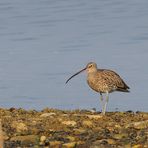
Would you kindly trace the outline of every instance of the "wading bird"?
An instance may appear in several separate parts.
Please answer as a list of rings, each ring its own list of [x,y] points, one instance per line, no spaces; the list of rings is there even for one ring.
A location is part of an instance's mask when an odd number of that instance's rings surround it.
[[[120,76],[115,72],[111,70],[105,69],[97,69],[97,64],[93,62],[91,62],[87,64],[86,67],[73,75],[66,81],[66,83],[75,76],[84,71],[88,72],[87,73],[87,82],[90,87],[95,91],[99,93],[100,93],[100,99],[102,103],[102,114],[105,115],[106,109],[107,104],[109,99],[109,93],[116,91],[127,92],[129,92],[128,88],[129,89],[130,89]],[[103,97],[103,93],[107,94],[106,95],[106,98]]]

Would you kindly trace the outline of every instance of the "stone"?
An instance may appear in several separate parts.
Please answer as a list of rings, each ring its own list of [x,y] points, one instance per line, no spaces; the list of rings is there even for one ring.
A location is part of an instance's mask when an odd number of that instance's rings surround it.
[[[116,141],[113,139],[107,139],[105,140],[109,143],[108,144],[112,145],[116,144]]]
[[[82,128],[76,129],[78,128],[74,129],[74,133],[77,135],[81,134],[86,132],[86,130]]]
[[[71,136],[67,136],[66,139],[69,139],[71,141],[75,141],[77,139],[75,137]]]
[[[46,136],[41,136],[40,139],[41,142],[44,142],[46,140]]]
[[[137,145],[133,145],[132,148],[143,148],[143,145],[139,144],[135,144]]]
[[[75,126],[77,123],[74,121],[63,121],[62,124],[69,126]]]
[[[10,141],[19,141],[23,144],[25,145],[30,144],[37,144],[39,141],[39,137],[36,135],[28,135],[24,136],[16,136],[11,138]]]
[[[136,129],[147,129],[148,127],[148,120],[146,120],[144,121],[134,122],[127,125],[126,128],[133,127]]]
[[[112,135],[114,136],[112,137],[118,140],[122,139],[123,138],[128,137],[128,134],[126,133],[122,133],[118,134]]]
[[[39,116],[42,117],[46,117],[44,118],[54,116],[57,114],[53,112],[49,112],[51,113],[44,113]]]
[[[27,131],[28,129],[25,123],[15,121],[11,123],[13,124],[11,125],[13,129],[14,127],[18,133],[19,131],[19,133],[23,131]]]
[[[100,115],[88,115],[86,116],[90,119],[94,119],[97,120],[102,118],[104,116]]]
[[[50,147],[55,148],[60,148],[61,146],[61,142],[59,141],[50,141],[49,143]]]
[[[82,120],[82,124],[83,126],[92,127],[93,125],[92,121],[88,120],[84,120],[83,122]]]
[[[75,148],[76,146],[76,142],[68,142],[70,143],[66,143],[62,145],[62,148]]]

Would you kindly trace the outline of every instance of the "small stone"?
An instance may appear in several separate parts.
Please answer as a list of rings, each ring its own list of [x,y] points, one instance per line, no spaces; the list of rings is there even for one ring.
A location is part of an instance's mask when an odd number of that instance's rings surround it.
[[[63,121],[62,124],[69,126],[75,126],[77,123],[74,121]]]
[[[44,142],[46,140],[46,136],[41,136],[40,139],[41,142]]]
[[[88,115],[86,116],[90,119],[94,119],[97,120],[103,117],[102,115]]]
[[[21,143],[25,145],[28,144],[37,144],[39,141],[39,137],[36,135],[29,135],[25,136],[16,136],[11,138],[10,141],[20,141]]]
[[[75,141],[76,138],[72,136],[67,136],[66,138],[70,140],[71,141]]]
[[[70,143],[66,143],[62,145],[62,148],[75,148],[76,146],[76,142],[68,142]]]
[[[133,127],[136,129],[147,129],[148,127],[148,120],[145,121],[135,122],[134,122],[127,125],[126,128]]]
[[[0,132],[0,136],[2,136],[3,140],[8,140],[9,138],[7,134],[5,133],[7,132],[1,131]],[[1,134],[1,132],[2,132],[2,133]],[[1,138],[0,137],[0,139],[1,139]]]
[[[112,145],[116,144],[116,141],[113,139],[107,139],[106,142],[107,140],[108,144]]]
[[[74,133],[77,135],[81,134],[86,132],[86,130],[81,128],[79,129],[74,129]]]
[[[53,112],[49,112],[51,113],[44,113],[39,116],[42,117],[48,117],[55,116],[57,114]]]
[[[133,145],[132,148],[143,148],[143,145],[139,144],[135,144],[137,145]]]
[[[131,148],[131,144],[126,144],[125,143],[124,148]]]
[[[50,141],[49,143],[50,147],[56,148],[60,148],[61,146],[61,142],[59,141]]]
[[[92,121],[88,120],[84,120],[82,123],[83,126],[92,127],[93,125]]]
[[[114,136],[112,137],[116,139],[119,140],[128,136],[128,134],[126,133],[121,133],[119,134],[112,135]]]
[[[104,148],[105,148],[108,143],[106,140],[107,139],[103,139],[101,140],[97,140],[92,143],[90,147],[91,148],[101,148],[99,147]],[[104,145],[105,147],[100,146],[100,145]]]
[[[25,123],[19,122],[21,123],[19,123],[15,121],[11,123],[13,124],[11,126],[16,129],[17,132],[27,131],[28,129]]]

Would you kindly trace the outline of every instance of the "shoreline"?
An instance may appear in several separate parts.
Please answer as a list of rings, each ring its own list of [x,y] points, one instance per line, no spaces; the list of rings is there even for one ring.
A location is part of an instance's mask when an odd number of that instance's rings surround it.
[[[139,112],[141,111],[134,112],[130,111],[124,112],[107,112],[105,116],[103,116],[98,112],[91,111],[87,110],[66,110],[54,109],[46,108],[40,111],[34,110],[27,110],[20,108],[19,109],[13,108],[0,108],[0,116],[2,127],[4,144],[3,142],[5,148],[30,147],[34,147],[38,148],[42,147],[57,148],[93,148],[100,147],[104,148],[109,147],[124,147],[128,148],[133,147],[135,148],[148,147],[148,112]]]

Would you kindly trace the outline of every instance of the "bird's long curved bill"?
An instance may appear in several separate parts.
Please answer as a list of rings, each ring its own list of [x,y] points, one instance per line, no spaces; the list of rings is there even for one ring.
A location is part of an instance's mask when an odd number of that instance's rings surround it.
[[[66,82],[67,84],[70,79],[71,79],[75,76],[86,70],[86,68],[85,68],[81,70],[70,77]]]

